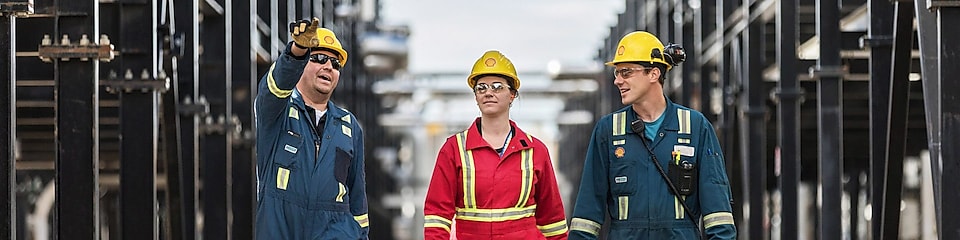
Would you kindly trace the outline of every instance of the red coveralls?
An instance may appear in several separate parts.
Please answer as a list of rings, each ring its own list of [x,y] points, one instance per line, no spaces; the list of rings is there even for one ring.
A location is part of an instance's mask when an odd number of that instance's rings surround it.
[[[424,205],[424,239],[450,239],[450,228],[455,217],[456,238],[461,240],[474,239],[567,239],[567,230],[564,212],[548,150],[542,142],[519,129],[514,122],[510,123],[515,132],[505,148],[502,158],[482,137],[477,126],[481,118],[477,118],[469,129],[448,138],[440,150]]]

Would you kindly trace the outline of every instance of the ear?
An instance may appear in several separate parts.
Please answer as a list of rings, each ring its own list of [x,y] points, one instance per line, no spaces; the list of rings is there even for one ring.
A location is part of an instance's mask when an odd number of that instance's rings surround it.
[[[647,81],[654,83],[658,83],[662,72],[661,72],[659,67],[653,67],[650,71],[651,74],[649,76],[653,77]]]

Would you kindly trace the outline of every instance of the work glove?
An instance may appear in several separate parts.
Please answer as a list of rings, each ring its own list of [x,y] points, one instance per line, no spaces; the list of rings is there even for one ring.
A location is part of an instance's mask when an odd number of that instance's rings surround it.
[[[311,21],[305,20],[298,20],[291,23],[289,28],[291,33],[291,38],[298,47],[303,48],[313,48],[319,46],[319,41],[316,35],[316,31],[319,25],[319,19],[315,17]]]

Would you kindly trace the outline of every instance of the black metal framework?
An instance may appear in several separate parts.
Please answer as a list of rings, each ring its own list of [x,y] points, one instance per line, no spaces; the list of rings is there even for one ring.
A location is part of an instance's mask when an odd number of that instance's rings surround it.
[[[779,182],[782,202],[781,211],[781,221],[780,238],[785,240],[798,239],[799,223],[798,207],[800,175],[800,98],[802,94],[797,76],[798,68],[798,61],[796,52],[798,35],[797,24],[797,12],[798,4],[796,0],[780,0],[777,13],[776,26],[778,35],[777,40],[777,61],[780,71],[777,91],[778,107],[778,128],[781,168]]]
[[[740,74],[744,77],[740,80],[743,87],[743,94],[740,100],[740,140],[742,156],[742,162],[745,175],[747,198],[751,210],[747,216],[746,238],[757,239],[762,239],[766,238],[764,226],[765,212],[766,204],[764,200],[767,180],[766,173],[767,166],[766,149],[766,123],[764,119],[767,113],[765,105],[766,94],[763,86],[762,67],[762,51],[750,51],[750,47],[756,47],[762,45],[764,21],[757,19],[748,22],[748,29],[741,33],[741,48]],[[745,16],[750,16],[749,8],[742,8]]]
[[[99,173],[99,137],[98,128],[99,122],[98,83],[99,63],[95,61],[80,61],[76,58],[69,61],[54,59],[56,99],[56,146],[57,150],[56,165],[57,172],[56,181],[56,196],[60,199],[69,199],[69,201],[56,201],[56,220],[57,234],[60,239],[99,239]],[[56,1],[55,6],[56,36],[68,36],[74,43],[83,34],[90,36],[99,36],[98,28],[99,22],[98,2],[92,1]]]
[[[906,137],[907,109],[909,93],[909,84],[908,77],[910,69],[910,54],[913,44],[913,33],[912,29],[914,8],[912,2],[895,2],[893,37],[893,48],[890,86],[888,90],[889,98],[888,103],[887,132],[885,146],[885,173],[883,179],[883,203],[880,217],[881,231],[878,237],[885,238],[899,238],[900,204],[903,184],[903,162],[905,151]]]
[[[181,51],[174,51],[176,57],[175,66],[171,66],[174,87],[175,91],[167,94],[175,94],[177,104],[178,114],[170,117],[177,117],[179,124],[179,159],[178,163],[180,198],[179,197],[181,215],[174,214],[170,217],[179,217],[182,226],[181,234],[172,236],[173,238],[188,239],[198,239],[198,233],[196,217],[199,210],[199,175],[198,171],[199,163],[199,139],[198,126],[200,114],[206,114],[203,102],[198,97],[199,81],[197,64],[200,60],[197,50],[199,46],[198,19],[199,10],[198,1],[188,0],[175,0],[173,5],[174,17],[174,32],[182,36]],[[171,190],[177,188],[171,186]],[[176,234],[175,230],[170,234]]]
[[[156,185],[159,130],[159,92],[167,89],[148,88],[134,89],[119,86],[119,90],[120,142],[120,219],[119,223],[121,239],[158,239],[159,231],[157,224],[157,189]],[[127,82],[145,82],[166,81],[166,79],[158,79],[158,45],[157,31],[144,31],[143,26],[157,26],[157,4],[153,1],[120,1],[110,9],[117,11],[111,15],[121,23],[116,40],[120,46],[119,69],[113,69],[123,73],[123,80]]]
[[[822,204],[819,213],[819,235],[821,239],[837,239],[842,237],[841,213],[842,183],[841,176],[843,172],[843,156],[842,85],[841,78],[843,73],[841,65],[840,47],[837,43],[841,41],[839,24],[840,14],[837,0],[816,0],[817,18],[816,26],[820,44],[819,57],[815,71],[817,78],[819,157],[819,174],[822,187]]]
[[[254,122],[253,107],[253,97],[257,88],[256,57],[253,51],[253,45],[249,36],[254,30],[253,26],[246,24],[236,24],[250,21],[256,13],[252,5],[254,1],[238,1],[227,2],[226,9],[229,9],[227,16],[227,22],[231,22],[231,39],[232,43],[230,62],[231,74],[227,81],[232,81],[232,86],[226,90],[238,93],[245,93],[251,97],[239,98],[228,98],[232,101],[231,110],[241,127],[242,132],[230,134],[234,141],[231,146],[233,166],[232,172],[228,173],[232,175],[231,189],[232,209],[232,239],[254,239],[254,223],[256,207],[256,162],[254,158],[255,144],[255,132],[252,127]]]
[[[230,217],[229,212],[232,208],[229,175],[232,171],[232,140],[228,133],[229,119],[232,114],[231,80],[232,39],[226,36],[226,31],[231,28],[231,24],[228,20],[232,0],[219,0],[217,1],[204,1],[205,6],[202,8],[203,20],[199,27],[199,38],[206,40],[203,44],[203,50],[199,60],[199,89],[201,96],[205,96],[209,101],[210,113],[199,127],[201,131],[200,147],[202,156],[199,163],[203,181],[201,188],[201,198],[204,220],[202,232],[204,239],[230,239]]]
[[[13,47],[15,30],[15,17],[0,14],[0,29],[6,29],[0,33],[0,56],[7,56],[0,59],[0,80],[0,104],[0,113],[7,113],[0,117],[0,154],[0,192],[0,216],[0,238],[7,239],[16,239],[16,223],[15,219],[16,213],[15,209],[17,205],[15,187],[16,183],[15,172],[15,141],[16,130],[15,126],[16,116],[15,106],[16,100],[15,73],[15,56]]]
[[[889,1],[879,0],[868,0],[870,24],[868,31],[868,37],[862,40],[862,44],[870,48],[870,110],[870,140],[870,196],[872,206],[884,206],[883,190],[885,159],[886,152],[884,147],[886,143],[889,105],[890,72],[893,36],[893,6]],[[881,227],[881,221],[871,221],[871,232],[879,235]],[[883,207],[873,207],[871,210],[872,216],[882,216]]]
[[[950,146],[960,146],[960,104],[953,104],[960,96],[955,90],[960,88],[960,82],[950,78],[960,75],[960,58],[960,50],[955,43],[960,37],[960,30],[950,25],[960,22],[960,7],[947,5],[948,1],[932,1],[937,13],[938,50],[938,81],[940,85],[939,99],[925,99],[939,101],[942,115],[935,119],[942,122],[939,131],[942,143],[937,147],[940,154],[938,162],[934,162],[935,166],[942,166],[942,169],[934,169],[934,178],[939,180],[939,199],[938,218],[940,239],[960,239],[960,216],[951,213],[960,212],[960,206],[951,203],[960,202],[960,192],[955,191],[960,180],[960,149]]]

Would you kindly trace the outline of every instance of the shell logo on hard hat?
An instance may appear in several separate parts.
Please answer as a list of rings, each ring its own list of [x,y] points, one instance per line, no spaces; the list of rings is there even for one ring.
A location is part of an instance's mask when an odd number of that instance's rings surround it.
[[[510,60],[500,52],[496,50],[488,50],[481,57],[477,59],[473,66],[471,73],[467,78],[467,83],[470,88],[474,87],[479,77],[485,75],[498,75],[511,82],[512,88],[516,90],[520,88],[520,82],[514,66]]]
[[[317,28],[316,32],[317,40],[319,43],[317,47],[321,48],[329,49],[338,54],[342,65],[345,65],[348,59],[348,55],[346,51],[341,44],[334,33],[330,30],[326,28]]]
[[[488,67],[493,67],[496,63],[497,61],[495,59],[491,58],[487,58],[484,62],[484,64]]]
[[[617,55],[623,55],[623,54],[625,51],[625,47],[623,46],[619,46],[619,47],[617,51]]]

